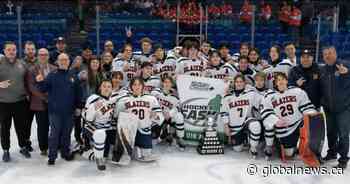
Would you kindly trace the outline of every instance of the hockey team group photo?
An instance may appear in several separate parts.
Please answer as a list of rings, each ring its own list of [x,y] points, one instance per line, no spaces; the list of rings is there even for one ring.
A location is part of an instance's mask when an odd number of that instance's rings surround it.
[[[347,12],[350,2],[342,0],[327,1],[322,0],[116,0],[5,0],[0,2],[0,129],[0,183],[154,183],[345,183],[350,176],[347,170],[349,155],[350,105],[350,22]]]

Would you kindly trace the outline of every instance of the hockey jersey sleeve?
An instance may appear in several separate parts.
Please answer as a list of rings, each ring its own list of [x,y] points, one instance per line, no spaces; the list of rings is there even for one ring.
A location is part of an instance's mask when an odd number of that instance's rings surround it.
[[[221,119],[224,124],[228,124],[229,122],[229,107],[228,102],[229,96],[225,96],[227,97],[224,97],[222,106],[221,107],[220,113],[221,115]]]
[[[305,91],[299,88],[298,89],[299,92],[301,94],[297,96],[299,102],[299,106],[298,108],[301,113],[305,115],[308,114],[316,113],[317,112],[314,105],[312,104],[307,95]]]
[[[98,99],[99,101],[99,96],[95,95],[91,95],[87,100],[85,106],[85,112],[83,114],[83,118],[88,122],[94,122],[96,117],[96,114],[97,112],[100,107],[99,106]]]
[[[267,93],[262,100],[260,105],[259,108],[259,109],[263,123],[264,124],[270,124],[275,125],[279,120],[279,118],[275,113],[274,109],[272,105],[272,101],[271,99],[272,97],[274,92],[271,92],[271,91]]]
[[[113,59],[112,66],[112,71],[119,71],[123,72],[124,62],[124,61],[119,59],[115,59],[114,61]]]
[[[156,98],[152,96],[151,107],[151,111],[154,113],[155,117],[153,118],[152,119],[153,122],[158,124],[160,125],[162,124],[164,120],[164,116],[163,115],[162,110],[157,99]]]

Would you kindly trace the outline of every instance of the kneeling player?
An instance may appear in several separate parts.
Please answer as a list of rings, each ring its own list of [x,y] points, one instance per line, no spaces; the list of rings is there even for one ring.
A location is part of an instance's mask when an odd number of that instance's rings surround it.
[[[104,156],[105,144],[107,135],[106,131],[112,130],[112,126],[111,122],[113,115],[114,107],[115,105],[114,100],[110,99],[110,97],[112,90],[112,83],[108,80],[104,80],[101,84],[99,90],[100,93],[91,95],[87,100],[85,107],[85,111],[83,113],[83,117],[85,121],[85,125],[84,126],[85,130],[85,135],[90,139],[88,144],[93,146],[93,150],[94,156],[97,166],[99,170],[105,170],[105,163]]]
[[[161,124],[164,120],[164,118],[161,109],[157,100],[154,96],[148,95],[143,94],[144,84],[142,78],[133,78],[130,83],[130,87],[132,94],[122,97],[117,101],[115,114],[118,118],[118,126],[117,124],[118,134],[115,149],[113,155],[113,161],[118,164],[125,165],[129,164],[132,155],[135,153],[136,159],[140,161],[152,161],[157,160],[155,156],[152,152],[152,143],[151,128],[153,123]],[[125,113],[128,114],[132,114],[128,121],[128,117],[124,117]],[[135,115],[136,117],[136,122],[132,120]],[[128,155],[123,154],[127,152]],[[136,148],[134,151],[134,145]],[[123,115],[122,117],[119,115]]]
[[[299,137],[299,129],[302,123],[303,119],[303,115],[308,114],[312,114],[317,113],[314,106],[310,101],[306,93],[302,89],[294,87],[287,87],[288,82],[286,74],[281,72],[277,72],[274,76],[275,76],[274,84],[276,89],[275,91],[271,91],[266,94],[263,100],[260,111],[263,120],[263,124],[265,128],[265,134],[266,146],[265,150],[266,158],[270,159],[272,152],[272,147],[274,140],[275,134],[281,144],[281,148],[284,148],[281,151],[282,159],[284,159],[283,156],[292,157],[295,153],[297,144]]]
[[[233,145],[233,150],[238,152],[242,151],[244,142],[246,138],[246,135],[248,132],[249,136],[250,152],[255,159],[257,152],[257,147],[259,142],[261,131],[261,125],[256,119],[252,117],[252,111],[255,106],[256,109],[258,105],[257,94],[254,90],[247,89],[246,86],[245,77],[239,73],[234,79],[234,89],[231,94],[225,96],[223,100],[223,104],[221,112],[222,118],[225,124],[225,128],[227,133],[231,137],[231,141]]]
[[[170,140],[166,140],[170,143],[172,142],[172,136],[174,128],[175,128],[176,132],[176,141],[177,145],[182,152],[185,148],[185,145],[183,140],[184,134],[184,118],[182,114],[179,110],[179,100],[177,96],[174,91],[173,86],[174,83],[172,78],[170,77],[164,77],[162,80],[162,89],[157,89],[153,91],[152,91],[151,95],[155,96],[158,100],[161,106],[165,120],[161,129],[162,129],[163,132],[166,132],[165,135],[168,134]],[[166,138],[164,137],[160,136],[162,137],[160,138]]]

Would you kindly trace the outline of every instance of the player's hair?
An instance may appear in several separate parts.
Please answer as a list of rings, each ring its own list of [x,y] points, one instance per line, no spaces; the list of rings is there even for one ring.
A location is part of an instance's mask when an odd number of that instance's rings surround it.
[[[142,78],[138,77],[133,77],[135,78],[132,78],[129,84],[129,88],[133,91],[132,87],[134,84],[134,83],[138,81],[139,83],[140,81],[140,83],[144,88],[144,82]]]
[[[249,62],[249,58],[246,56],[240,56],[239,58],[239,62],[242,60],[247,60],[245,61]]]
[[[162,83],[163,83],[167,80],[169,80],[172,84],[174,87],[174,83],[175,83],[172,77],[168,76],[165,76],[161,78]]]
[[[126,47],[130,47],[132,50],[133,48],[132,44],[128,43],[125,43],[122,48],[121,51],[123,54],[124,52],[126,48]]]
[[[266,74],[263,72],[257,72],[254,77],[256,79],[258,77],[262,78],[265,82],[266,78]]]
[[[122,81],[124,78],[124,76],[122,72],[120,71],[113,71],[111,75],[111,79],[116,78],[119,76],[121,79]]]
[[[240,49],[244,46],[248,47],[249,50],[250,48],[250,47],[249,43],[245,42],[242,42],[240,45]]]
[[[287,42],[283,45],[285,49],[287,46],[293,45],[295,48],[295,44],[292,42]]]
[[[147,43],[153,44],[152,43],[154,42],[148,37],[143,37],[140,41],[141,44],[146,42]]]
[[[6,49],[7,46],[10,45],[15,45],[16,47],[16,43],[12,41],[7,41],[3,44],[3,48]]]
[[[33,45],[35,48],[35,43],[32,41],[26,41],[25,43],[25,47],[27,45]]]

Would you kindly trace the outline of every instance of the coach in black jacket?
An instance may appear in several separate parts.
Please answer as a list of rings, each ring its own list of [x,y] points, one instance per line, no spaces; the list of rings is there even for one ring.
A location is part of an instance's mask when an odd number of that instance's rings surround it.
[[[324,109],[326,115],[327,131],[328,144],[329,150],[328,148],[327,156],[322,160],[327,161],[337,159],[337,153],[339,153],[340,157],[338,160],[339,164],[336,166],[344,169],[347,167],[349,146],[350,115],[350,70],[349,72],[350,65],[344,62],[337,59],[337,55],[336,51],[334,47],[328,47],[323,50],[323,59],[326,65],[320,67],[322,96],[321,103]]]
[[[311,101],[315,106],[318,110],[320,106],[321,93],[320,88],[320,73],[319,66],[315,63],[313,61],[313,57],[310,51],[311,50],[303,50],[301,54],[301,61],[299,65],[291,69],[289,79],[289,85],[299,87],[306,91],[307,94]]]

